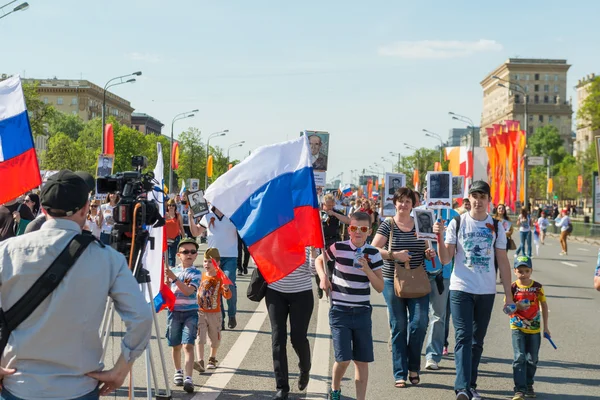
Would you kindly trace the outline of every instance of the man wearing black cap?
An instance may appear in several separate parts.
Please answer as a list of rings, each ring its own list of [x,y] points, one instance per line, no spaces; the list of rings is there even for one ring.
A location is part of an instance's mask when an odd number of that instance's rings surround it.
[[[1,361],[2,398],[19,399],[39,398],[42,392],[45,399],[92,399],[110,392],[121,386],[133,363],[146,347],[150,338],[152,314],[122,254],[97,242],[93,242],[84,251],[54,291],[10,336]],[[11,308],[49,267],[76,234],[80,234],[89,208],[89,187],[83,179],[69,170],[63,170],[49,178],[41,193],[43,211],[47,216],[47,221],[39,231],[13,238],[0,243],[0,300],[4,310]],[[98,334],[108,295],[114,300],[115,307],[127,328],[121,344],[121,354],[113,369],[101,372],[102,343]]]
[[[28,224],[24,232],[24,233],[28,233],[36,231],[40,229],[42,225],[46,222],[46,214],[42,213]],[[95,180],[92,175],[84,171],[77,171],[73,173],[75,174],[84,180],[88,187],[90,192],[95,191]]]
[[[31,221],[35,218],[30,209],[26,204],[19,202],[15,199],[0,206],[0,242],[9,238],[16,236],[16,233],[18,225],[18,220],[22,218],[24,220]],[[31,224],[31,222],[27,225]]]
[[[455,353],[456,375],[455,386],[456,400],[482,399],[477,390],[478,367],[483,351],[483,344],[493,307],[496,290],[496,276],[494,258],[497,260],[506,298],[505,305],[513,304],[511,288],[511,270],[506,251],[507,240],[503,226],[494,221],[487,212],[491,198],[489,185],[483,181],[475,181],[469,190],[470,211],[452,220],[446,230],[442,221],[438,221],[434,226],[434,232],[438,234],[439,253],[442,264],[448,264],[455,257],[454,269],[450,281],[450,305],[456,340]],[[445,243],[443,239],[444,229],[446,233]]]

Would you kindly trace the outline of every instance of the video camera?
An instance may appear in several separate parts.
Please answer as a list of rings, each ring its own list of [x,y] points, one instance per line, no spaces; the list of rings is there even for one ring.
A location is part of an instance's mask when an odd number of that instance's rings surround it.
[[[160,212],[159,206],[155,200],[147,200],[147,193],[155,189],[154,175],[151,171],[144,174],[140,172],[149,165],[147,158],[143,156],[133,156],[132,161],[132,166],[135,170],[97,178],[97,193],[120,193],[120,200],[113,212],[114,225],[111,234],[110,245],[129,259],[132,251],[136,254],[135,265],[129,265],[134,272],[142,269],[137,267],[141,264],[142,256],[149,238],[147,226],[160,227],[164,225],[165,221]]]

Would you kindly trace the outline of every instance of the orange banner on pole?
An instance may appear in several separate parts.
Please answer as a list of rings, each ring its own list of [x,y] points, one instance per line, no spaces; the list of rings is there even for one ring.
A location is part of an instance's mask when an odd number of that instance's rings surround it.
[[[549,178],[548,181],[547,189],[547,193],[550,194],[553,192],[553,178]]]
[[[373,187],[373,183],[372,179],[369,179],[367,182],[367,198],[372,198]]]
[[[208,177],[212,177],[213,173],[213,157],[211,154],[208,158],[207,163],[207,175]]]
[[[434,165],[434,171],[437,172],[442,171],[442,166],[440,162],[435,162]]]
[[[413,182],[414,190],[419,191],[420,182],[419,179],[419,173],[417,169],[415,169],[413,175]]]
[[[578,178],[577,182],[578,192],[581,193],[582,193],[583,183],[583,179],[582,175],[579,175]]]

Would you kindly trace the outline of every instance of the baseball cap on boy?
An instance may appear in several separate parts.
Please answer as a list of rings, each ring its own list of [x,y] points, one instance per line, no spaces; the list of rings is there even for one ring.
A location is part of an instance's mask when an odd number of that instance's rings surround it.
[[[490,187],[488,183],[482,180],[474,181],[470,188],[468,193],[470,194],[477,193],[481,193],[485,194],[490,195],[491,191]]]
[[[89,186],[80,176],[69,170],[62,170],[57,173],[49,177],[41,192],[41,203],[43,208],[53,217],[63,217],[70,216],[83,208],[88,201],[89,190]]]
[[[519,267],[526,267],[532,269],[532,261],[530,257],[524,256],[518,256],[514,263],[514,269],[516,269]]]

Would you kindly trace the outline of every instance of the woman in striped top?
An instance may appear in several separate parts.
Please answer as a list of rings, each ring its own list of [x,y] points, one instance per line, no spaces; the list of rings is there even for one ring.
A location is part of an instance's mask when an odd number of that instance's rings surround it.
[[[311,248],[306,248],[306,262],[284,278],[268,285],[265,300],[272,329],[272,352],[277,391],[274,399],[287,399],[290,389],[288,377],[288,363],[286,347],[287,339],[287,321],[289,315],[291,330],[290,334],[292,345],[299,359],[300,374],[298,385],[300,391],[304,390],[308,384],[311,361],[310,347],[307,335],[308,328],[314,305],[314,300],[312,288],[312,275],[316,273],[313,260],[317,256],[311,253]]]
[[[416,199],[415,192],[408,188],[402,187],[395,192],[393,199],[396,210],[395,216],[391,219],[387,219],[380,225],[372,243],[380,252],[384,260],[383,272],[384,284],[383,294],[387,304],[391,329],[391,335],[394,379],[396,387],[401,388],[406,387],[407,378],[414,386],[420,382],[420,356],[427,329],[428,321],[429,295],[418,298],[400,298],[395,295],[394,286],[394,274],[396,262],[403,264],[408,260],[411,268],[424,268],[424,258],[430,259],[436,255],[432,249],[427,249],[425,241],[417,239],[414,221],[410,214]],[[391,247],[389,242],[390,229],[394,229]]]

